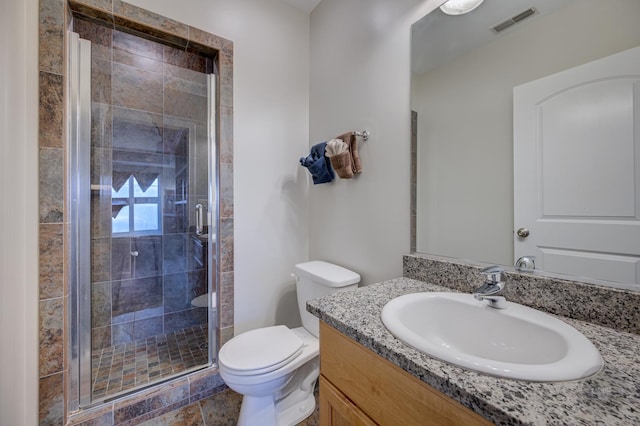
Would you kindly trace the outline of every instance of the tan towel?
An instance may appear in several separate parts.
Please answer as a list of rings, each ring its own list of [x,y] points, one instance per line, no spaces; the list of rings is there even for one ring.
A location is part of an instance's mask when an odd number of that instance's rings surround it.
[[[337,139],[341,139],[348,145],[351,158],[351,166],[354,173],[362,173],[362,167],[358,151],[357,141],[356,137],[352,131],[343,134],[337,137]]]
[[[342,179],[351,179],[354,175],[352,168],[352,163],[350,153],[349,151],[345,151],[336,155],[329,157],[332,166],[337,175]]]
[[[350,179],[354,175],[352,170],[351,155],[349,149],[349,145],[343,142],[343,140],[335,138],[327,142],[325,155],[330,159],[331,165],[340,178],[345,179]]]

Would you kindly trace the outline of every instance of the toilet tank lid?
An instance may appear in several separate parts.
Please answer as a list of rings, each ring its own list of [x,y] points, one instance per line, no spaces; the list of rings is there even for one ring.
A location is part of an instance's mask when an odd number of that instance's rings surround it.
[[[310,261],[295,265],[295,271],[298,276],[316,281],[330,287],[342,287],[360,282],[360,275],[343,267],[330,263],[322,261]]]

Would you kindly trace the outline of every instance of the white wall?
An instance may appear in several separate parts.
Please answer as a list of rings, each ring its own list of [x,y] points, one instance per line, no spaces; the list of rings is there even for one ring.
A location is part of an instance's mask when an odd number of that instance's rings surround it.
[[[279,0],[131,0],[127,2],[234,41],[234,147],[235,315],[236,333],[278,322],[296,325],[300,322],[296,304],[294,282],[290,277],[294,264],[308,259],[308,225],[307,180],[297,160],[308,148],[309,86],[309,15]]]
[[[327,140],[347,130],[368,130],[372,133],[369,142],[359,144],[364,173],[351,180],[340,180],[310,188],[310,257],[335,262],[360,273],[365,285],[402,275],[402,253],[409,253],[410,241],[410,25],[442,0],[323,0],[311,14],[311,85],[310,128],[311,144]]]
[[[0,425],[36,425],[38,421],[38,192],[38,55],[38,0],[3,0],[0,4],[0,201],[0,331]]]

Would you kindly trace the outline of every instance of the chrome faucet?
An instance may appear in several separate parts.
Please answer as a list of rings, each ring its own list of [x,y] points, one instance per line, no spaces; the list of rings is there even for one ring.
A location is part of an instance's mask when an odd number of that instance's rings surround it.
[[[491,308],[501,309],[506,308],[506,299],[502,295],[506,284],[501,279],[501,273],[504,272],[499,266],[492,266],[482,270],[481,272],[485,277],[485,282],[479,287],[474,290],[473,293],[474,298],[481,301],[486,300]]]

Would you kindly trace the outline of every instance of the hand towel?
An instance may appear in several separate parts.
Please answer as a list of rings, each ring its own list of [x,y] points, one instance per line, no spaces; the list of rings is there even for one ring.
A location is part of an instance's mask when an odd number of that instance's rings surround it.
[[[342,179],[349,179],[353,178],[354,174],[352,169],[352,165],[350,153],[348,150],[339,154],[329,157],[332,166],[338,176]]]
[[[351,156],[348,145],[341,140],[336,138],[327,143],[326,151],[326,155],[329,159],[332,166],[338,176],[343,179],[349,179],[353,177],[353,174],[351,162]]]
[[[311,147],[310,154],[306,157],[301,157],[299,161],[301,165],[307,168],[312,176],[314,185],[331,182],[334,178],[334,173],[330,161],[327,161],[325,155],[325,151],[327,143],[324,142]]]
[[[362,167],[358,149],[357,141],[356,137],[353,133],[353,131],[342,134],[336,138],[341,139],[348,145],[351,159],[351,164],[353,173],[362,173]]]
[[[340,139],[333,139],[327,142],[326,151],[326,156],[331,157],[342,153],[348,150],[348,145]]]

